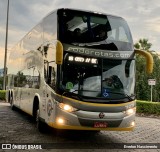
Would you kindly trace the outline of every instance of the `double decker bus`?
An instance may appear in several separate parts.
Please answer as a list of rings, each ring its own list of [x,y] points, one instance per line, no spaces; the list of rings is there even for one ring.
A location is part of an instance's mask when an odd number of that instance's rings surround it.
[[[134,129],[135,125],[135,114],[136,110],[135,91],[135,53],[141,54],[146,57],[147,69],[148,72],[152,72],[153,62],[152,56],[146,52],[138,50],[134,50],[132,37],[128,26],[125,20],[121,17],[94,12],[62,8],[52,12],[44,18],[12,49],[8,63],[7,101],[10,102],[12,110],[16,107],[33,116],[40,131],[45,131],[46,124],[54,128],[59,129],[88,130],[96,130],[129,131]]]

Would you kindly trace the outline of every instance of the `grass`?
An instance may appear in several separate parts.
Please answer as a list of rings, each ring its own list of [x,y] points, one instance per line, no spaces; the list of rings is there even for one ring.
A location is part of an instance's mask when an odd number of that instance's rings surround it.
[[[5,100],[6,96],[6,91],[4,90],[0,90],[0,100]]]

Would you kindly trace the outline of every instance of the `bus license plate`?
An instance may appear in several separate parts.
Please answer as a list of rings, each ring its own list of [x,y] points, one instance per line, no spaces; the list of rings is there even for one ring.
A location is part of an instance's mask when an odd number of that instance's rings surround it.
[[[107,128],[107,126],[108,126],[106,122],[95,122],[94,124],[94,128]]]

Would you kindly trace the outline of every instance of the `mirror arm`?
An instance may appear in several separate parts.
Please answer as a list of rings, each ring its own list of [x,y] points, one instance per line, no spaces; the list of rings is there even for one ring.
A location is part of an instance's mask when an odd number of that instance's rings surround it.
[[[147,73],[150,74],[153,72],[153,64],[154,64],[152,55],[148,52],[146,51],[135,49],[135,51],[134,49],[135,53],[143,56],[146,58],[146,65],[147,63],[146,67]]]
[[[62,43],[58,40],[57,39],[56,52],[56,64],[61,65],[62,65],[63,59],[63,47]]]

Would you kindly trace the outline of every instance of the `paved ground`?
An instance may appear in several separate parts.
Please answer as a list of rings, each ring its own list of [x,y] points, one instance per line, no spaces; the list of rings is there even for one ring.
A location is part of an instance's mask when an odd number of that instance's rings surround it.
[[[68,151],[68,152],[72,151],[78,152],[83,151],[87,152],[116,151],[114,152],[124,151],[124,149],[107,149],[107,146],[113,145],[115,144],[120,146],[124,146],[128,144],[134,146],[133,143],[136,143],[136,146],[141,143],[146,143],[147,146],[150,143],[156,143],[154,144],[160,143],[160,118],[156,118],[136,117],[136,129],[132,132],[114,132],[112,131],[108,132],[102,131],[98,133],[79,131],[60,131],[49,129],[47,133],[43,134],[39,133],[35,126],[30,117],[22,112],[18,111],[12,111],[9,104],[0,102],[0,143],[21,143],[19,144],[33,143],[38,144],[47,143],[54,149],[49,149],[48,151],[56,151],[54,152]],[[125,149],[125,151],[148,151],[146,152],[155,151],[160,151],[160,149],[132,149]],[[37,151],[35,150],[25,150],[25,152],[32,151]],[[1,151],[9,151],[7,150],[0,150]],[[62,148],[66,146],[66,149]],[[16,152],[17,150],[11,150]],[[42,151],[47,151],[43,149]],[[56,150],[56,146],[58,147]],[[18,150],[19,151],[23,150]]]

